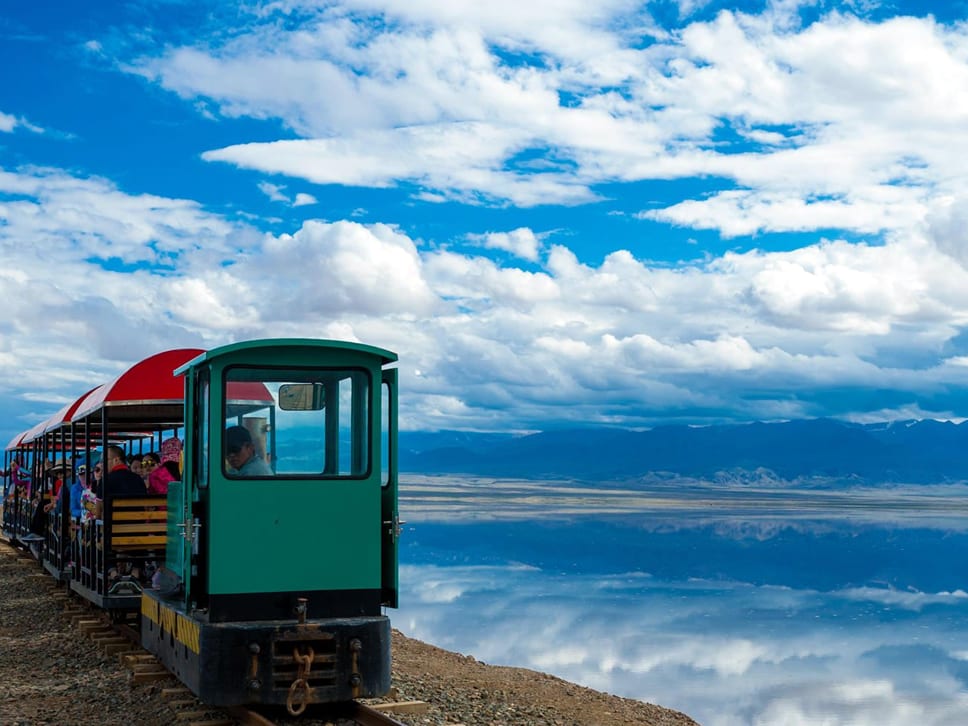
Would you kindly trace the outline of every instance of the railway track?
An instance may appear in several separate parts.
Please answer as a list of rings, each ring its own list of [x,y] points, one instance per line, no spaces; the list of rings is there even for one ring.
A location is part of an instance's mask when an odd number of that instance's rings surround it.
[[[275,726],[279,723],[264,713],[245,707],[217,708],[204,705],[152,656],[140,647],[140,636],[135,618],[113,621],[103,612],[89,606],[87,601],[77,597],[61,583],[56,582],[40,569],[37,559],[25,550],[13,546],[5,540],[0,540],[5,562],[23,570],[25,577],[49,584],[47,594],[61,608],[60,615],[71,627],[93,643],[104,654],[117,657],[119,663],[131,672],[130,682],[134,685],[158,684],[171,679],[173,686],[160,686],[158,696],[163,703],[158,706],[172,712],[172,722],[182,726]],[[314,705],[300,721],[307,724],[334,723],[340,726],[407,726],[386,712],[360,702],[351,702],[328,708],[322,705]],[[285,718],[286,723],[293,723],[293,719]]]

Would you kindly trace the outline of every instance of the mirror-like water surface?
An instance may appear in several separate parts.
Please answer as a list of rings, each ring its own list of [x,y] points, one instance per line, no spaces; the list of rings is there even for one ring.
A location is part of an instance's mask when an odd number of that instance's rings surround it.
[[[663,487],[649,491],[528,482],[415,478],[404,484],[401,499],[402,518],[409,520],[401,544],[401,609],[391,615],[395,626],[411,636],[497,664],[542,670],[598,689],[679,709],[710,726],[741,724],[968,724],[968,584],[964,564],[968,550],[968,489],[961,487],[900,488],[838,492]]]

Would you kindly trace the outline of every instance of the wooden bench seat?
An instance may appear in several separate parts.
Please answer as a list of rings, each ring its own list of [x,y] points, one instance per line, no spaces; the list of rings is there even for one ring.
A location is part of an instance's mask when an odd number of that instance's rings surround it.
[[[119,497],[110,501],[110,530],[111,534],[109,549],[117,551],[155,550],[165,548],[167,538],[167,526],[166,497],[160,496],[154,497]]]

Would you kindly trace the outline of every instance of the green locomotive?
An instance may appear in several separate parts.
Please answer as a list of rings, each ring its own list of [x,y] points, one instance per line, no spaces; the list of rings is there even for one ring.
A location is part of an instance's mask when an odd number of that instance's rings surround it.
[[[142,592],[142,643],[204,701],[216,705],[247,703],[287,703],[292,711],[309,702],[326,702],[386,694],[390,685],[390,625],[381,608],[397,604],[396,368],[387,368],[397,357],[388,351],[358,344],[303,340],[274,340],[235,344],[202,354],[175,371],[185,377],[185,442],[182,481],[168,486],[166,567],[159,579],[161,588]]]

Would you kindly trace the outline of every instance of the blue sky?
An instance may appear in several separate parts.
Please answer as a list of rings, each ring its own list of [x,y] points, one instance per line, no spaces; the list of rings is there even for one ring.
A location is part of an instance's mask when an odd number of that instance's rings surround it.
[[[968,178],[962,164],[968,150],[968,29],[964,4],[643,2],[393,0],[222,2],[9,3],[0,16],[0,295],[0,401],[5,435],[11,436],[146,355],[173,346],[211,346],[252,337],[305,336],[359,340],[400,353],[404,428],[526,431],[587,424],[635,426],[831,416],[861,421],[916,417],[966,418],[968,369]]]

